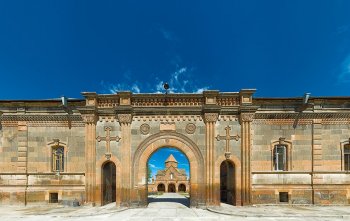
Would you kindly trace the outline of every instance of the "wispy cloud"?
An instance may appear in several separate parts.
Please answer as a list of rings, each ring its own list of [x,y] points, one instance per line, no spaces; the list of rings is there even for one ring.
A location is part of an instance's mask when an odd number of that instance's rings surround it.
[[[346,59],[342,62],[341,67],[341,71],[338,77],[339,82],[342,83],[349,83],[350,81],[350,55],[348,55]]]
[[[156,78],[156,84],[152,85],[146,82],[144,83],[140,83],[134,80],[133,83],[127,83],[132,81],[131,75],[125,73],[123,74],[125,83],[119,83],[115,84],[111,83],[107,84],[103,82],[100,83],[106,92],[111,93],[116,93],[120,91],[131,91],[134,93],[165,93],[163,86],[166,81],[170,87],[168,91],[170,93],[201,93],[205,90],[207,90],[211,87],[207,86],[201,87],[197,85],[195,80],[192,78],[192,74],[195,68],[182,67],[178,67],[174,72],[169,75],[169,79],[167,81],[159,80],[159,78]]]
[[[191,75],[192,70],[190,68],[190,70],[186,67],[180,67],[170,75],[170,78],[168,82],[170,87],[169,90],[170,93],[201,93],[205,90],[209,90],[209,86],[199,87],[192,78]],[[155,88],[154,93],[163,93],[164,91],[163,86],[165,82],[163,81],[159,81]]]

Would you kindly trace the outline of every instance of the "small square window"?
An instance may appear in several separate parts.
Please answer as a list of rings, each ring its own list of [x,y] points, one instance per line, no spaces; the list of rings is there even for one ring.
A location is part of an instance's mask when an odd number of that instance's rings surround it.
[[[288,192],[279,192],[279,202],[286,203],[290,202],[289,201],[288,196]]]
[[[50,193],[49,198],[49,203],[58,203],[58,193]]]

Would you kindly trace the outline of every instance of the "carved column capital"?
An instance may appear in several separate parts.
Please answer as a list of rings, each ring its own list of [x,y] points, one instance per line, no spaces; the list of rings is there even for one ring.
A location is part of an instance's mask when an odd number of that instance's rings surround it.
[[[97,115],[95,114],[83,114],[82,116],[81,114],[83,121],[87,124],[96,124],[96,123],[98,119]]]
[[[241,113],[240,116],[240,120],[241,124],[243,122],[252,122],[254,115],[254,113]]]
[[[218,119],[219,114],[217,113],[204,113],[204,119],[205,123],[212,122],[216,122]]]
[[[132,115],[130,114],[117,114],[117,117],[120,124],[130,124],[132,121]]]

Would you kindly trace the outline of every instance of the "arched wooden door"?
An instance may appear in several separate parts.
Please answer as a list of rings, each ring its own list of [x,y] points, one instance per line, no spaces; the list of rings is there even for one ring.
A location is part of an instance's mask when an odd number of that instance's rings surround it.
[[[234,176],[235,178],[234,170],[234,166],[230,161],[226,160],[221,163],[220,168],[220,196],[221,202],[227,203],[233,205],[235,205],[235,187]]]
[[[102,168],[102,199],[103,205],[117,201],[116,200],[116,167],[114,163],[112,162],[108,162],[104,164]]]

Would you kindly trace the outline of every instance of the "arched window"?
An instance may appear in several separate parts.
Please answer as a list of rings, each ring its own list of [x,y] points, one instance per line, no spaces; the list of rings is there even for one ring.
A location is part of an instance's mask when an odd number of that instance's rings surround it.
[[[56,146],[52,147],[52,171],[55,172],[63,172],[64,170],[64,147],[62,146]]]
[[[274,166],[274,170],[279,171],[286,171],[287,169],[287,147],[286,145],[282,145],[278,144],[280,145],[275,145],[273,153]]]

